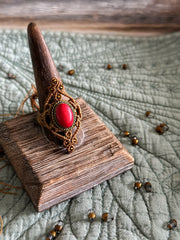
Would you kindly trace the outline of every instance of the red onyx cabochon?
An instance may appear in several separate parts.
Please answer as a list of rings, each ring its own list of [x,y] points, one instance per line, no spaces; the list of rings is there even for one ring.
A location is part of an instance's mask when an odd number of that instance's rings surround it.
[[[56,117],[57,121],[60,125],[61,126],[64,128],[70,128],[73,124],[74,120],[74,116],[73,112],[71,108],[68,104],[64,103],[60,103],[56,108]]]

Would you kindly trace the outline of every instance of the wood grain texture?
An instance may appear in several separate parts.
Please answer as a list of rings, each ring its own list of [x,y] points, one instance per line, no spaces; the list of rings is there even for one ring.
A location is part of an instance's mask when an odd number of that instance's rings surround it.
[[[108,21],[125,23],[129,24],[140,23],[156,24],[157,23],[180,23],[180,18],[179,14],[180,8],[180,2],[175,0],[136,0],[138,1],[130,0],[126,1],[122,0],[115,0],[111,1],[107,0],[86,1],[80,0],[62,0],[60,1],[56,0],[50,1],[46,0],[42,1],[37,1],[29,0],[31,1],[20,0],[16,1],[11,0],[7,1],[0,1],[0,14],[1,18],[6,17],[23,18],[27,18],[31,19],[34,18],[39,19],[46,18],[50,19],[67,20],[79,20],[83,21],[86,20],[96,22],[110,22]]]
[[[42,211],[56,204],[72,197],[86,190],[91,188],[104,181],[132,168],[134,162],[133,158],[122,145],[119,141],[92,110],[82,98],[76,99],[81,107],[83,115],[82,126],[84,133],[84,142],[80,145],[70,154],[66,154],[65,149],[52,143],[46,138],[41,129],[36,123],[36,113],[29,114],[15,119],[9,120],[0,124],[0,133],[1,135],[0,142],[8,158],[12,164],[18,176],[31,199],[37,211]]]
[[[0,2],[0,28],[25,28],[30,21],[34,21],[43,29],[52,30],[71,31],[94,32],[105,32],[110,33],[123,32],[127,34],[132,32],[135,33],[159,32],[159,33],[176,31],[180,30],[180,0],[139,0],[135,1],[131,0],[123,1],[125,0],[110,0],[112,1],[104,0],[90,1],[76,0],[60,1],[56,0],[50,1],[47,0],[43,1],[32,1],[19,0],[15,2],[12,0]]]

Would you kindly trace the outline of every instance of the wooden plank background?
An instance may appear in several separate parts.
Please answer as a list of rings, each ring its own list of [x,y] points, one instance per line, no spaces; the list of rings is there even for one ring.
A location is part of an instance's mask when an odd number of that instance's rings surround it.
[[[30,1],[22,0],[2,0],[0,3],[0,28],[25,28],[30,21],[35,21],[43,29],[91,32],[112,32],[117,33],[121,32],[128,33],[160,33],[176,31],[180,30],[180,0],[108,0],[60,0],[48,0],[40,1],[28,0]]]

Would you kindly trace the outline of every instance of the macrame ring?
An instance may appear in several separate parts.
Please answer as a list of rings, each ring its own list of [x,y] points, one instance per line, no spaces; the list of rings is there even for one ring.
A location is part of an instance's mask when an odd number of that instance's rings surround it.
[[[79,105],[71,96],[67,94],[62,83],[59,82],[56,78],[52,78],[50,86],[48,87],[49,93],[45,102],[43,112],[38,111],[37,120],[40,125],[50,130],[53,135],[59,139],[63,141],[63,146],[70,152],[74,151],[74,147],[77,143],[77,134],[80,128],[82,115],[81,113],[81,109]]]

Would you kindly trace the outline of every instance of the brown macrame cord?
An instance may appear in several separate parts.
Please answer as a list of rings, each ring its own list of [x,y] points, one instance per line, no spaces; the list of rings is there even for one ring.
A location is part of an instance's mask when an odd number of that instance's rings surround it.
[[[35,100],[37,97],[37,91],[34,85],[32,83],[31,85],[31,89],[30,89],[25,97],[22,101],[16,113],[2,114],[0,114],[0,116],[4,117],[13,116],[14,116],[14,118],[18,117],[19,116],[24,115],[24,105],[27,100],[30,99],[32,108],[33,108],[33,112],[34,111],[37,109],[39,109],[39,107],[37,103],[36,104]],[[21,112],[23,113],[20,113]]]
[[[63,84],[60,83],[56,78],[52,78],[51,80],[51,84],[48,89],[49,91],[46,101],[44,105],[44,110],[41,114],[38,107],[37,109],[37,104],[31,107],[34,109],[35,107],[38,111],[37,120],[40,125],[50,130],[54,136],[56,136],[58,139],[63,140],[63,146],[68,149],[66,150],[71,153],[74,149],[74,145],[78,144],[77,143],[77,138],[76,136],[80,128],[81,124],[81,117],[82,119],[81,109],[79,105],[71,96],[66,93]],[[75,114],[75,121],[72,127],[68,129],[62,129],[61,127],[57,126],[54,119],[52,114],[54,106],[61,102],[65,102],[71,105]],[[74,128],[75,127],[76,129],[73,134],[71,128]],[[62,96],[66,97],[69,100],[63,100]],[[47,118],[48,116],[49,121],[48,123]]]

